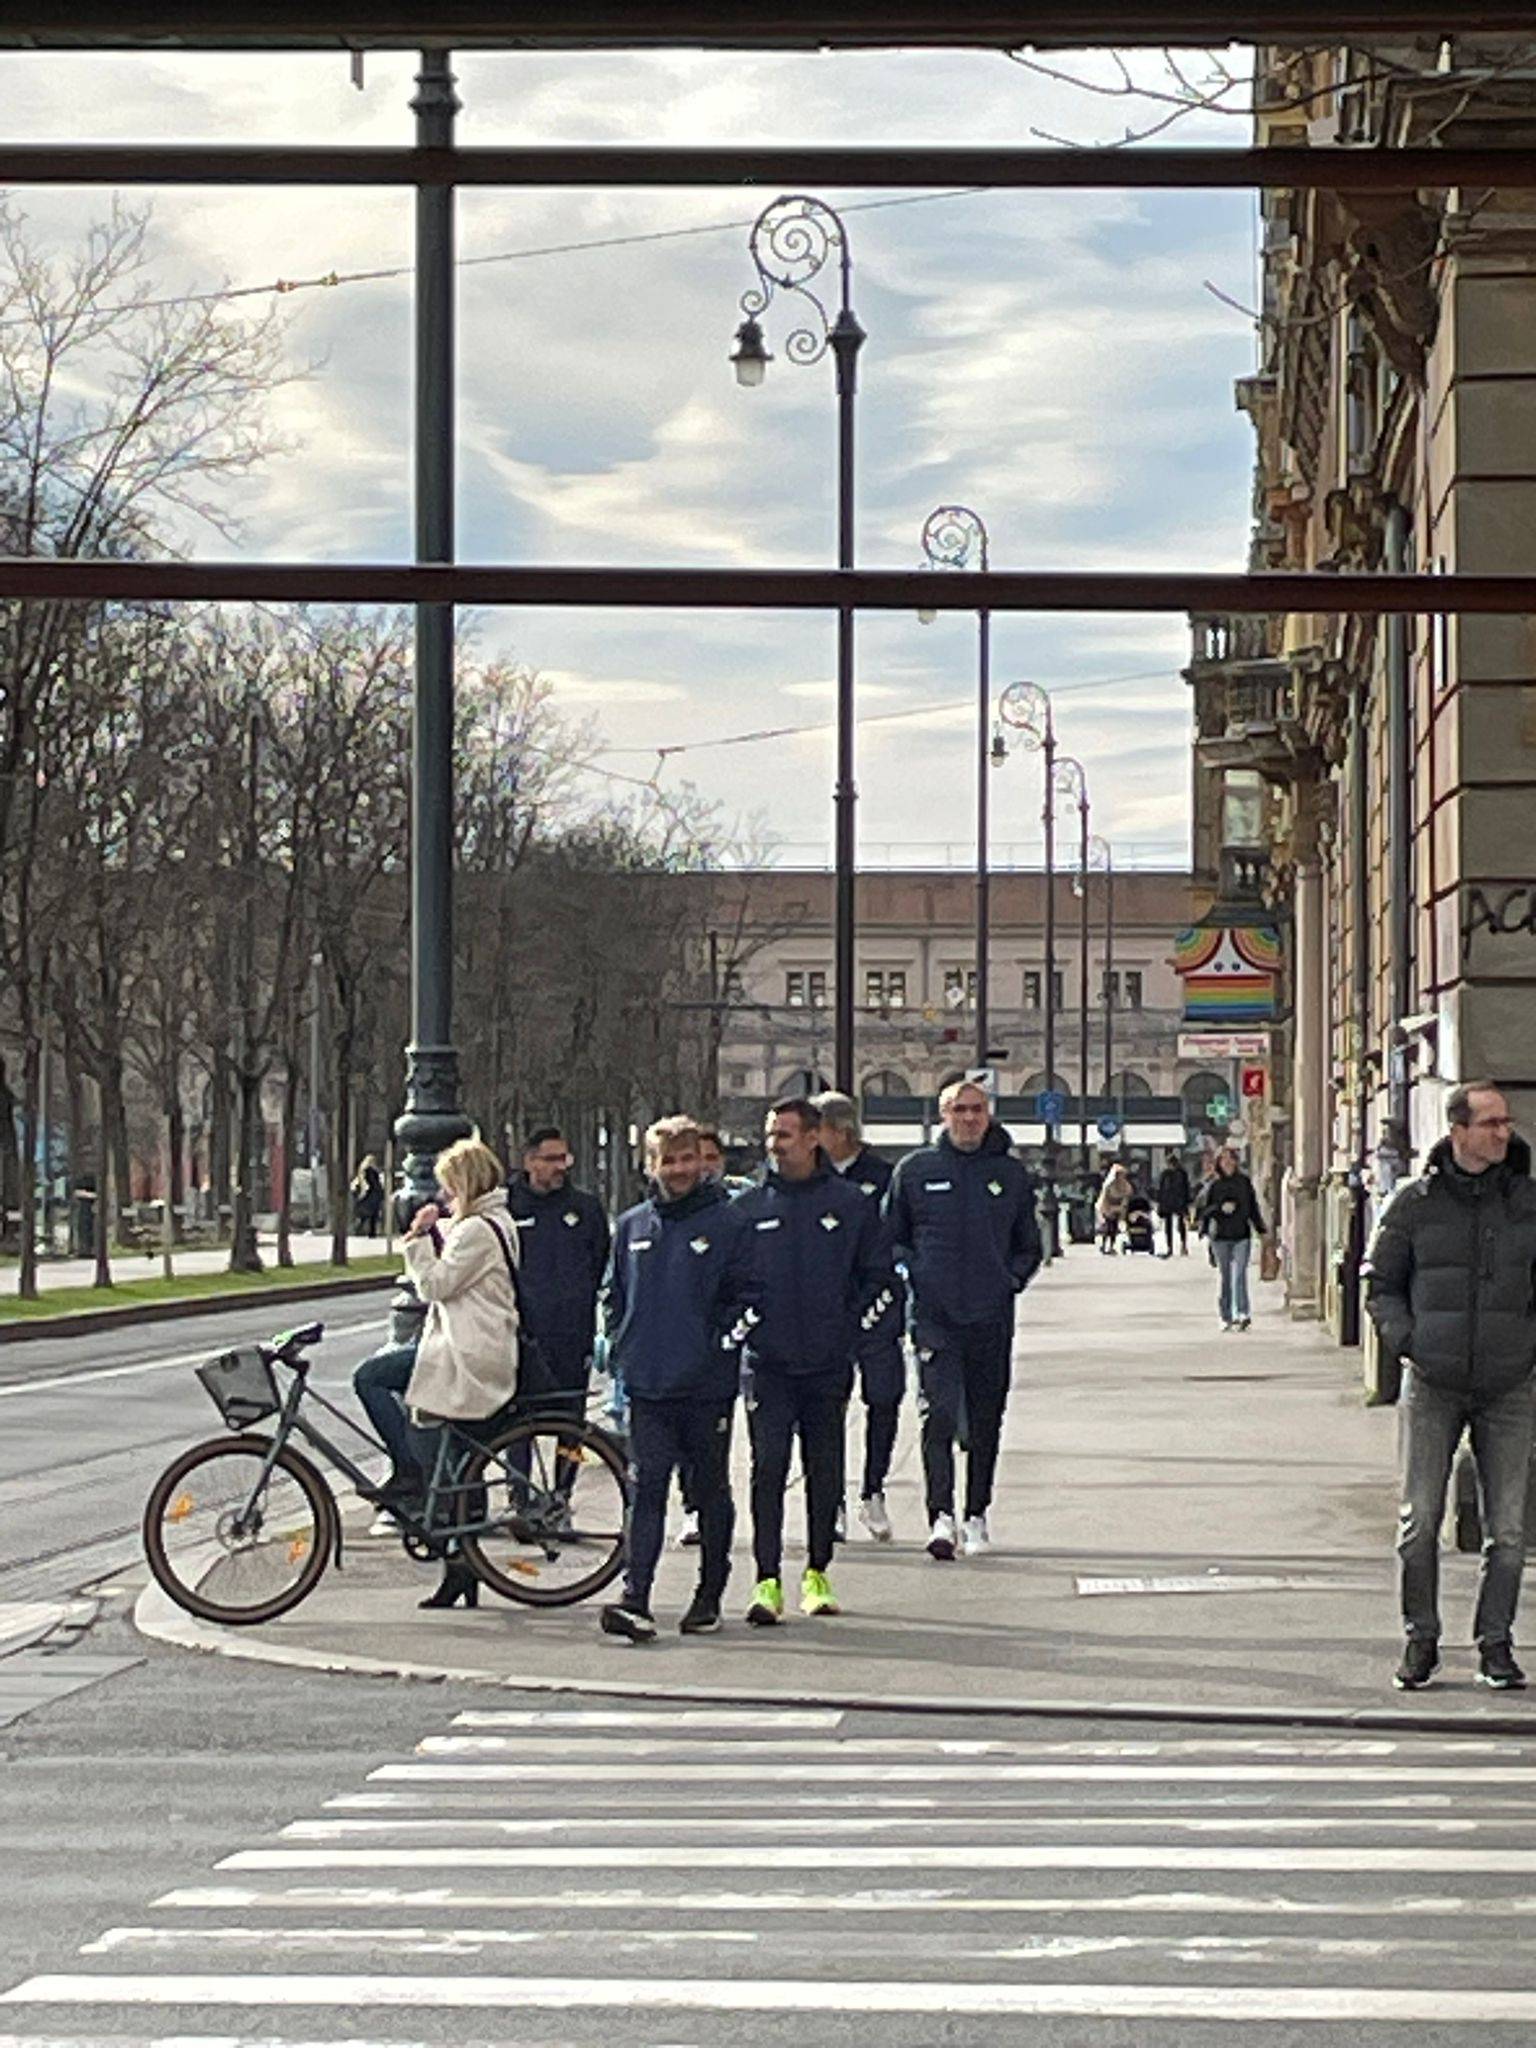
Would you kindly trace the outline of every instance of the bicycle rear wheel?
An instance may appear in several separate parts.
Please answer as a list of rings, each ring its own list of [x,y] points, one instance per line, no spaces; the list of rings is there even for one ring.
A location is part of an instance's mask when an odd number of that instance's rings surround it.
[[[484,1488],[484,1530],[461,1537],[462,1557],[488,1586],[507,1599],[534,1606],[554,1607],[577,1603],[608,1586],[622,1569],[627,1497],[625,1459],[613,1440],[584,1421],[534,1418],[516,1424],[470,1458],[460,1481],[466,1491]]]
[[[198,1618],[233,1626],[259,1624],[291,1610],[312,1592],[336,1547],[337,1514],[331,1490],[313,1465],[284,1445],[273,1458],[270,1442],[257,1436],[233,1436],[206,1441],[182,1454],[156,1481],[146,1505],[143,1527],[146,1555],[156,1581],[173,1601]]]

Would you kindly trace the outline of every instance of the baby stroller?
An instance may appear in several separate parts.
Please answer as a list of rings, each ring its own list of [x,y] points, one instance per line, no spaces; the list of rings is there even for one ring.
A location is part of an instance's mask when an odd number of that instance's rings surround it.
[[[1124,1250],[1131,1253],[1142,1252],[1155,1255],[1155,1235],[1152,1203],[1147,1195],[1139,1192],[1130,1198],[1125,1212],[1124,1239]]]

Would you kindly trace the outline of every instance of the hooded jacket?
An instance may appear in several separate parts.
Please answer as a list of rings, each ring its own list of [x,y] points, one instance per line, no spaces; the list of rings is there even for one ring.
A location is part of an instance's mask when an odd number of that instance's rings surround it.
[[[518,1236],[519,1274],[528,1330],[549,1355],[590,1357],[594,1335],[597,1299],[606,1268],[611,1236],[601,1203],[590,1192],[570,1186],[539,1194],[522,1176],[508,1190],[509,1205]]]
[[[406,1239],[403,1252],[410,1275],[428,1309],[405,1398],[408,1407],[451,1419],[484,1420],[513,1398],[518,1378],[518,1311],[506,1260],[517,1252],[504,1190],[499,1189],[475,1202],[463,1216],[425,1235]]]
[[[739,1347],[756,1316],[747,1221],[715,1185],[703,1182],[688,1195],[672,1201],[656,1194],[622,1214],[616,1226],[604,1295],[604,1316],[611,1365],[633,1398],[733,1400],[740,1382]]]
[[[747,1341],[747,1359],[754,1368],[805,1376],[850,1366],[862,1343],[870,1343],[877,1328],[895,1322],[898,1307],[895,1280],[878,1204],[823,1164],[805,1180],[789,1181],[770,1169],[761,1183],[737,1197],[733,1207],[748,1221],[757,1321]]]
[[[1396,1191],[1379,1222],[1365,1265],[1368,1309],[1391,1353],[1410,1362],[1428,1384],[1477,1398],[1496,1396],[1523,1383],[1536,1364],[1536,1186],[1531,1179],[1531,1150],[1523,1139],[1512,1137],[1504,1163],[1475,1176],[1457,1168],[1449,1137],[1431,1150],[1423,1174]]]
[[[1020,1162],[1012,1157],[1009,1133],[993,1122],[977,1151],[968,1153],[955,1147],[946,1131],[935,1145],[910,1153],[896,1166],[886,1204],[896,1260],[905,1267],[912,1292],[914,1335],[923,1343],[932,1330],[1011,1319],[1015,1300],[1039,1267],[1042,1247],[1036,1218],[1034,1181]]]

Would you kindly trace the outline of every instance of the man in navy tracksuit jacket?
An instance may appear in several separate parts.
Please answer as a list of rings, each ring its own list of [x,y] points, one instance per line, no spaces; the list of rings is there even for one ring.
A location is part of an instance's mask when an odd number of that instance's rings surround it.
[[[623,1595],[601,1613],[603,1631],[639,1642],[655,1637],[651,1590],[663,1542],[667,1500],[674,1471],[687,1470],[700,1516],[700,1579],[692,1602],[680,1623],[685,1634],[718,1629],[734,1524],[729,1471],[732,1420],[740,1383],[740,1345],[756,1315],[746,1220],[702,1178],[697,1129],[687,1117],[671,1117],[654,1124],[646,1134],[646,1164],[654,1184],[651,1196],[619,1217],[604,1296],[610,1360],[629,1397],[631,1493]]]
[[[785,1490],[792,1446],[798,1435],[806,1498],[807,1563],[802,1582],[801,1610],[812,1615],[838,1612],[827,1576],[842,1493],[845,1417],[859,1338],[895,1314],[895,1290],[881,1222],[874,1203],[829,1169],[820,1151],[820,1121],[810,1101],[795,1097],[776,1104],[766,1119],[769,1166],[762,1183],[737,1196],[732,1208],[748,1225],[757,1318],[746,1340],[748,1413],[752,1452],[752,1506],[757,1582],[747,1619],[760,1626],[783,1620],[782,1559]]]
[[[902,1342],[904,1291],[898,1294],[895,1314],[882,1318],[872,1331],[861,1331],[855,1353],[865,1414],[865,1449],[860,1490],[860,1517],[872,1538],[883,1543],[892,1539],[893,1531],[885,1499],[885,1487],[898,1431],[900,1405],[906,1390],[907,1367]],[[881,1211],[882,1229],[888,1235],[883,1203],[892,1177],[892,1165],[863,1144],[858,1105],[851,1097],[831,1090],[812,1099],[821,1117],[821,1147],[831,1169]],[[895,1286],[902,1287],[891,1269]]]
[[[593,1350],[598,1299],[609,1255],[610,1233],[603,1207],[595,1196],[568,1183],[571,1155],[558,1127],[548,1126],[530,1132],[522,1153],[523,1174],[508,1188],[508,1203],[518,1234],[520,1295],[527,1328],[536,1343],[552,1391],[567,1397],[576,1415],[583,1412]]]
[[[1040,1265],[1042,1252],[1032,1178],[1012,1155],[1008,1134],[992,1121],[989,1097],[973,1083],[960,1082],[944,1089],[939,1102],[946,1129],[937,1144],[905,1156],[895,1170],[886,1205],[897,1260],[906,1269],[912,1298],[912,1331],[918,1354],[922,1442],[931,1555],[941,1560],[984,1551],[988,1543],[987,1518],[1010,1379],[1015,1300]],[[964,1529],[956,1531],[954,1448],[963,1399],[969,1437]]]

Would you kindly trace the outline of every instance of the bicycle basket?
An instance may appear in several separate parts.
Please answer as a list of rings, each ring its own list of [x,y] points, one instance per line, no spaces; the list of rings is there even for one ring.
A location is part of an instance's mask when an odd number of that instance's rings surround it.
[[[282,1403],[272,1366],[260,1349],[248,1348],[224,1353],[196,1368],[196,1375],[231,1428],[242,1428],[276,1412]]]

